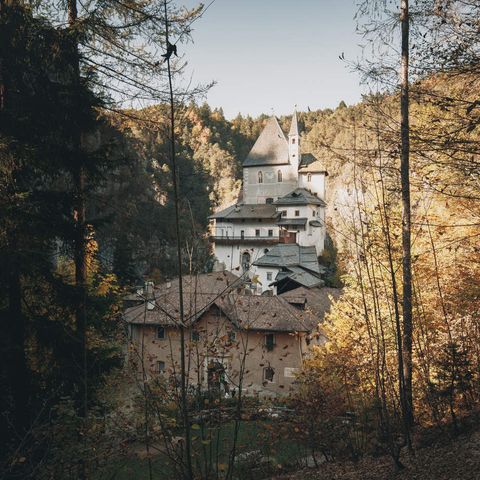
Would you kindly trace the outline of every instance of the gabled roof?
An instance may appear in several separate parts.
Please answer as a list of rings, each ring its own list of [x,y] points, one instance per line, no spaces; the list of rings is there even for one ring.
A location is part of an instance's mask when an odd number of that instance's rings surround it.
[[[263,130],[246,158],[243,163],[244,167],[271,165],[276,165],[289,164],[289,158],[288,143],[282,130],[275,116],[271,116],[268,120]]]
[[[287,300],[277,296],[257,296],[238,293],[237,290],[245,280],[226,271],[184,277],[183,292],[185,311],[185,324],[191,325],[213,307],[218,307],[230,321],[239,329],[250,330],[287,332],[310,331],[319,323],[315,317],[310,311],[300,311],[291,305]],[[125,320],[131,324],[142,325],[179,326],[179,310],[178,279],[155,286],[154,292],[154,309],[148,311],[144,303],[126,310],[124,314]]]
[[[236,204],[238,205],[233,205],[210,216],[209,219],[219,219],[223,218],[225,219],[260,218],[273,219],[279,216],[279,212],[276,211],[276,207],[272,204]]]
[[[325,207],[326,203],[321,199],[312,193],[307,190],[303,188],[298,188],[283,197],[281,197],[274,202],[275,205],[319,205]]]
[[[279,282],[288,278],[290,280],[298,284],[308,288],[311,288],[324,285],[324,281],[316,274],[313,274],[307,271],[300,267],[288,267],[286,270],[278,273],[275,280],[275,283]]]
[[[277,244],[261,257],[253,263],[256,266],[268,266],[280,268],[285,267],[299,266],[312,272],[317,273],[321,273],[321,269],[317,257],[315,246],[301,246],[297,244]]]
[[[292,118],[292,120],[289,132],[289,136],[299,135],[298,122],[297,116],[297,112],[295,109]]]
[[[226,271],[195,275],[190,275],[183,277],[184,322],[193,322],[209,308],[219,293],[226,292],[239,287],[244,283],[244,279]],[[155,308],[151,310],[146,309],[144,303],[125,310],[124,317],[127,322],[135,324],[172,325],[178,325],[180,320],[179,309],[179,282],[178,278],[155,286],[153,302]],[[144,298],[139,296],[140,301]]]
[[[247,330],[260,331],[289,332],[307,332],[313,330],[319,323],[317,318],[309,311],[299,310],[291,305],[287,300],[277,296],[240,295],[230,294],[222,297],[215,303],[222,311],[238,328]]]
[[[330,310],[331,305],[342,295],[342,289],[324,287],[322,288],[311,288],[300,287],[278,295],[282,298],[293,304],[301,304],[305,302],[305,308],[316,316],[322,322],[325,316]]]
[[[299,166],[299,173],[325,173],[327,176],[328,174],[325,167],[322,162],[316,159],[314,155],[310,153],[302,153],[301,159],[301,163]]]

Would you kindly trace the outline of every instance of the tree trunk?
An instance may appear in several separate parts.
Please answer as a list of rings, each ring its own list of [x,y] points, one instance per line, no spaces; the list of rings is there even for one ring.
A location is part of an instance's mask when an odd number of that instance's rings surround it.
[[[192,480],[193,476],[191,448],[191,433],[188,407],[187,388],[187,374],[185,358],[185,335],[183,287],[182,260],[181,239],[179,223],[179,200],[178,183],[176,159],[175,136],[175,118],[174,99],[171,68],[169,55],[166,57],[170,99],[170,137],[172,176],[174,195],[176,243],[177,249],[177,263],[179,282],[180,345],[181,363],[181,406],[185,439],[186,470],[185,475],[187,479]],[[165,26],[165,31],[166,47],[169,48],[169,30],[167,6],[167,0],[164,0]]]
[[[401,174],[402,206],[403,213],[402,226],[403,270],[403,346],[405,393],[405,420],[408,425],[412,425],[414,420],[413,411],[412,377],[412,338],[413,330],[412,307],[412,284],[411,261],[411,218],[410,195],[409,164],[410,143],[409,134],[409,4],[408,0],[401,0],[400,12],[401,28],[401,164],[400,168]]]
[[[74,252],[75,276],[75,284],[77,288],[77,299],[75,313],[75,319],[79,352],[78,359],[81,370],[81,378],[79,382],[78,402],[79,412],[82,417],[86,418],[88,409],[87,354],[86,327],[87,322],[86,315],[87,262],[86,199],[85,189],[86,185],[86,175],[82,157],[81,144],[81,132],[78,125],[72,122],[72,151],[75,164],[73,177],[75,192],[74,215],[75,229]],[[79,99],[80,77],[80,57],[78,47],[78,38],[77,25],[78,13],[76,0],[68,0],[68,21],[72,36],[72,60],[73,76],[72,80],[74,101],[80,111]]]
[[[17,243],[14,240],[10,245],[13,259],[9,267],[8,290],[9,307],[7,321],[7,332],[10,331],[9,340],[10,344],[7,369],[9,373],[9,382],[12,394],[12,398],[14,405],[14,426],[18,435],[23,435],[29,424],[29,412],[28,405],[30,396],[29,377],[25,352],[25,318],[22,311],[21,301],[22,295]]]

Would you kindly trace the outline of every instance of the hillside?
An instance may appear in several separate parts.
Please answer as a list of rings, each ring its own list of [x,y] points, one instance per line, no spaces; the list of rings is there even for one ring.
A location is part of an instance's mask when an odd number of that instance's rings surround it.
[[[437,439],[416,449],[414,456],[405,455],[404,461],[405,470],[395,471],[390,458],[386,457],[372,458],[364,458],[355,463],[346,461],[322,464],[318,471],[308,469],[292,474],[275,477],[275,479],[306,480],[354,480],[358,479],[367,480],[473,480],[480,478],[480,431],[476,430],[453,438]]]

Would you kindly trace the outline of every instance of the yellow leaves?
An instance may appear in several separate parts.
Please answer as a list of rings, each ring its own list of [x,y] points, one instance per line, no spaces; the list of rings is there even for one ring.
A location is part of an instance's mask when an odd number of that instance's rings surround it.
[[[102,277],[98,286],[97,287],[96,292],[98,296],[105,296],[115,291],[118,291],[118,288],[116,275],[112,274],[107,274]]]

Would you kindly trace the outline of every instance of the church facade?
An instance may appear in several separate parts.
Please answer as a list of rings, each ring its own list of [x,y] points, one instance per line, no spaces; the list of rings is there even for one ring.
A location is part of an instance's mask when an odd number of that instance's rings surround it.
[[[325,178],[328,172],[312,154],[302,152],[297,113],[294,112],[288,136],[284,134],[276,118],[271,117],[243,163],[243,186],[241,201],[211,216],[211,236],[218,269],[229,271],[239,276],[243,275],[252,281],[252,289],[259,294],[270,290],[273,295],[301,286],[309,288],[323,285],[318,257],[323,251],[326,232],[325,223]]]

